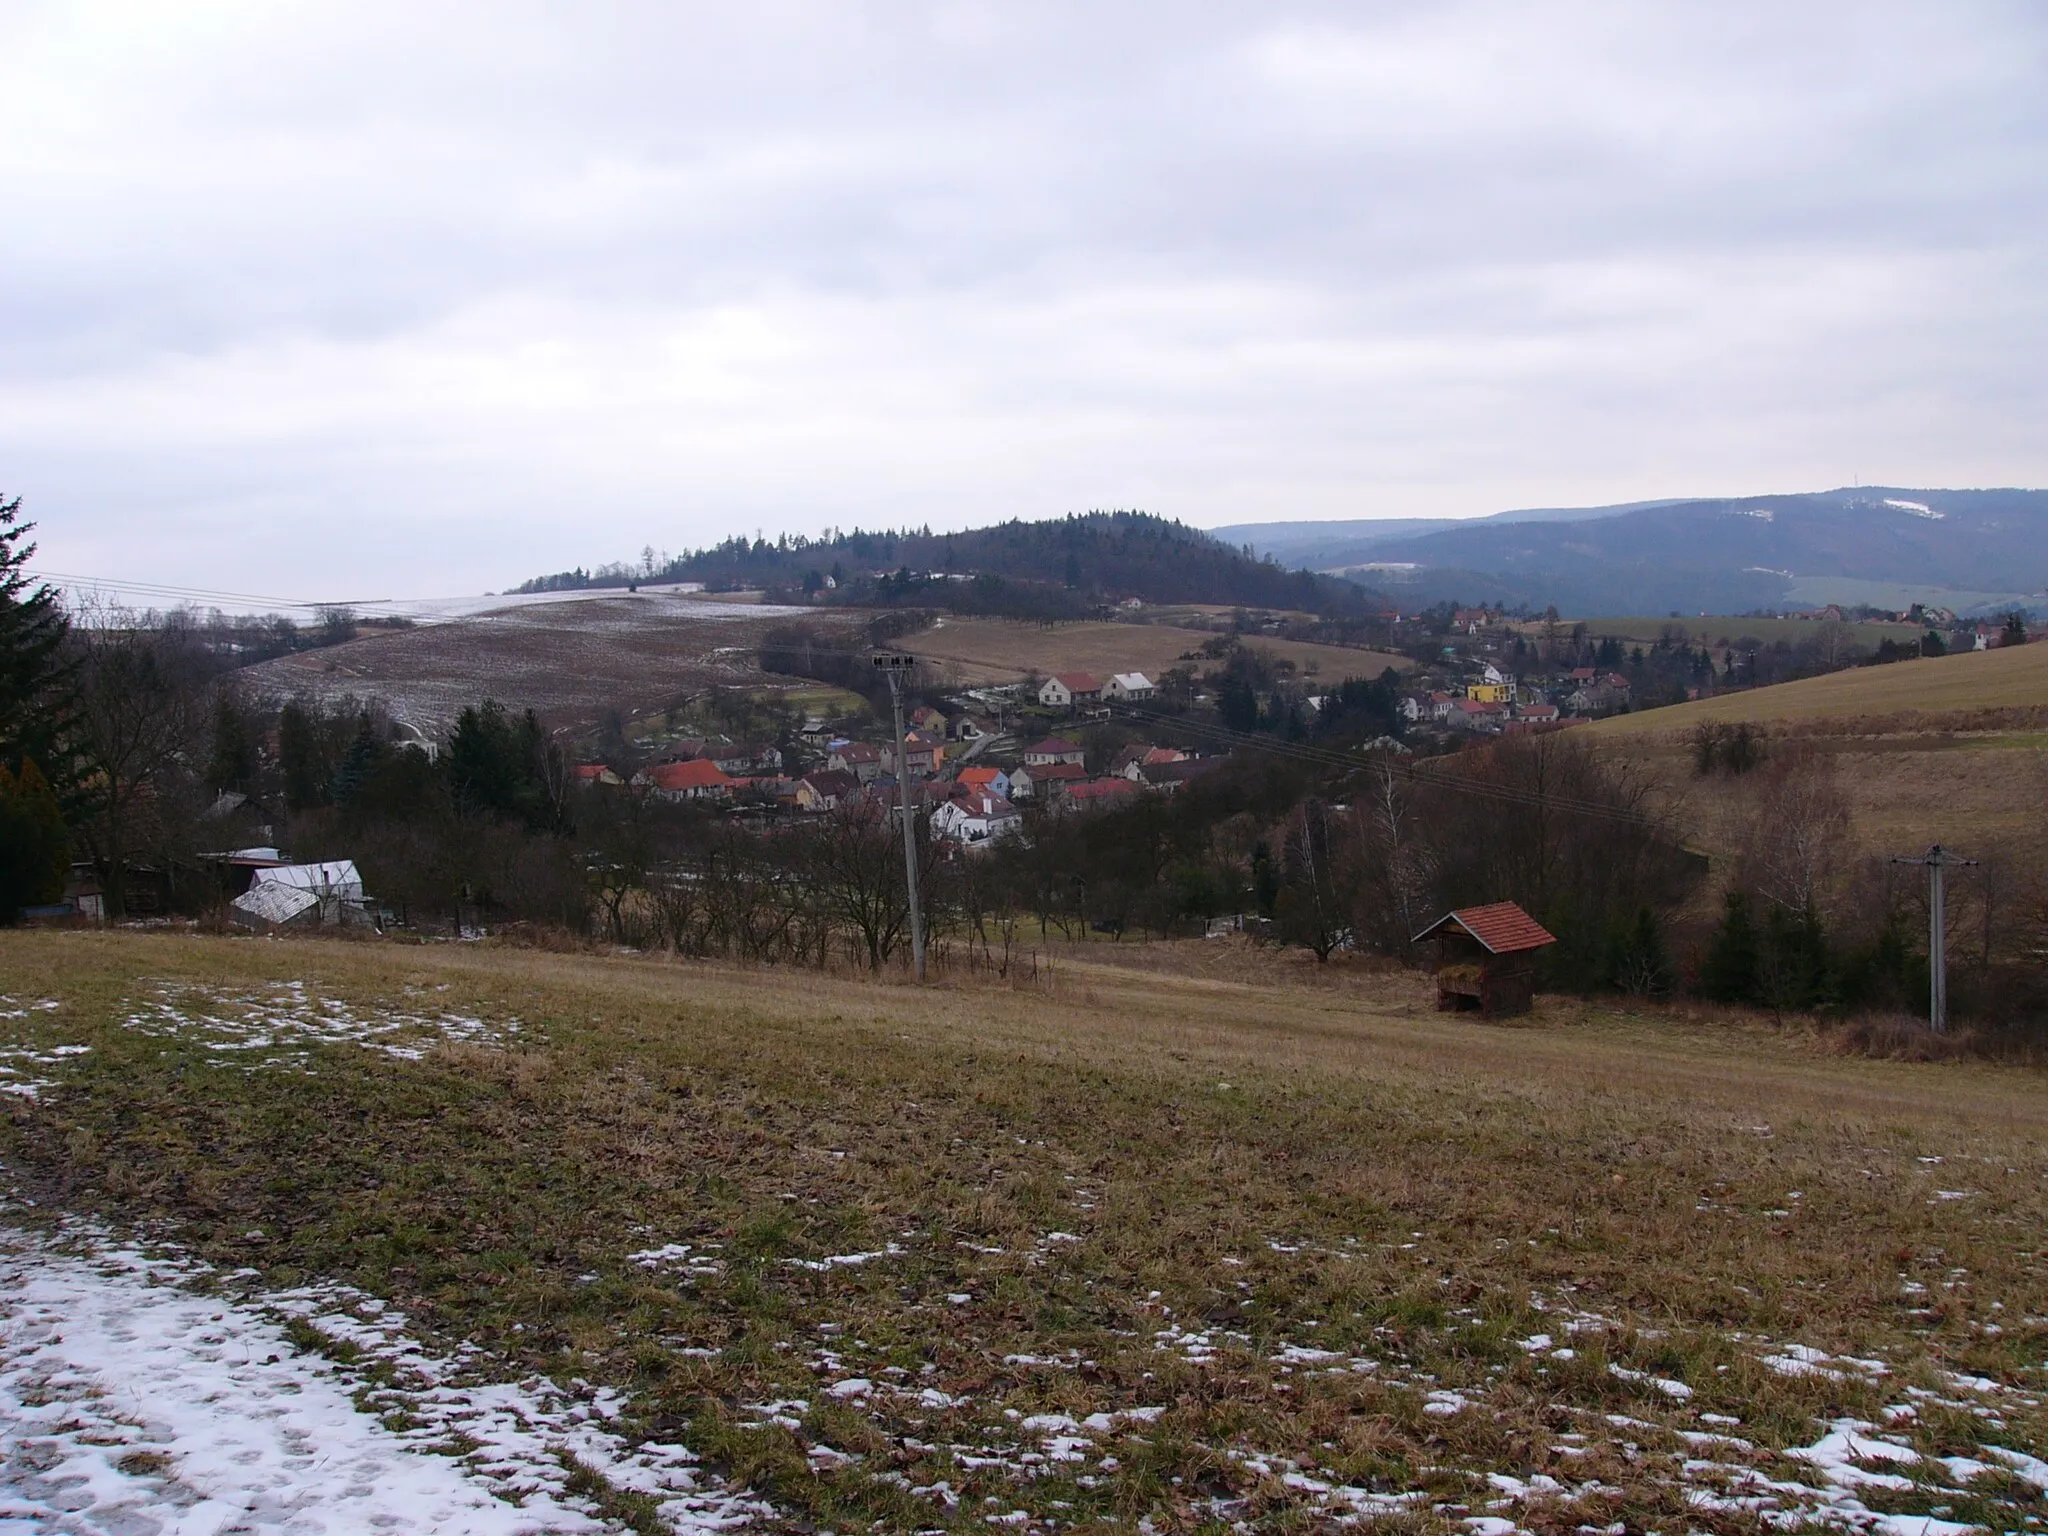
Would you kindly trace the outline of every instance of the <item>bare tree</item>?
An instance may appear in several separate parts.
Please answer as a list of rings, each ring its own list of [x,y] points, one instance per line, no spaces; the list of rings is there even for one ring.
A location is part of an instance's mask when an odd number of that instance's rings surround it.
[[[173,787],[168,780],[195,754],[208,716],[201,667],[178,635],[142,626],[134,614],[114,607],[92,607],[79,615],[70,635],[77,667],[73,739],[88,811],[77,828],[100,880],[107,917],[126,915],[128,863],[153,829],[153,808]]]
[[[1741,865],[1741,882],[1768,901],[1791,912],[1831,916],[1849,848],[1850,816],[1831,759],[1811,751],[1779,757],[1763,771]]]

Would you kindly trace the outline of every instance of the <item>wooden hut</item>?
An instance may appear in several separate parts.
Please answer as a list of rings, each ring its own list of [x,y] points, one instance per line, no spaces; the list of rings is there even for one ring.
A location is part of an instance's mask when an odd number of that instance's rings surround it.
[[[1513,902],[1502,902],[1450,912],[1417,935],[1414,942],[1436,937],[1438,949],[1435,971],[1439,1012],[1476,1008],[1485,1019],[1527,1012],[1532,1005],[1535,951],[1558,941]]]

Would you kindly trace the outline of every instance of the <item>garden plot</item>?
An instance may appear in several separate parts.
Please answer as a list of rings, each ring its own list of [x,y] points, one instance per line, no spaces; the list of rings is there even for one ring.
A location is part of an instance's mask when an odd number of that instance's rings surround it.
[[[417,1060],[437,1046],[454,1043],[506,1046],[519,1038],[521,1026],[516,1017],[493,1021],[457,1012],[417,1008],[419,998],[407,999],[412,1006],[381,1006],[367,1009],[310,991],[304,981],[277,982],[261,990],[237,990],[174,982],[158,983],[151,999],[132,1006],[123,1021],[128,1030],[145,1035],[170,1036],[204,1051],[218,1061],[251,1070],[279,1068],[311,1072],[316,1045],[353,1044],[401,1059]]]
[[[134,1249],[76,1229],[62,1245],[0,1225],[0,1532],[135,1536],[202,1531],[441,1533],[445,1536],[528,1536],[625,1531],[623,1512],[675,1532],[706,1532],[753,1524],[765,1509],[705,1479],[690,1451],[635,1434],[617,1393],[581,1382],[494,1379],[489,1360],[472,1348],[437,1357],[407,1335],[405,1317],[374,1299],[334,1286],[266,1296],[243,1276]]]

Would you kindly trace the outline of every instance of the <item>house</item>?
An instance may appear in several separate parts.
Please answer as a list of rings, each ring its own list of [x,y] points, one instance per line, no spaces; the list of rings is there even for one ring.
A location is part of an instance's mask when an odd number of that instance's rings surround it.
[[[1099,700],[1102,694],[1102,685],[1093,675],[1083,672],[1072,672],[1048,677],[1037,692],[1040,705],[1053,708],[1069,708],[1081,703]]]
[[[962,791],[975,794],[985,794],[1008,799],[1010,792],[1010,778],[1000,767],[976,764],[960,768],[955,782]]]
[[[948,732],[954,740],[970,743],[983,739],[997,733],[990,722],[962,714],[952,719]]]
[[[1487,704],[1498,705],[1512,704],[1515,696],[1515,688],[1511,683],[1488,682],[1469,684],[1466,690],[1466,700]]]
[[[1035,791],[1043,796],[1050,790],[1055,796],[1071,786],[1087,781],[1090,777],[1085,767],[1078,763],[1063,762],[1046,765],[1032,772]]]
[[[1194,759],[1184,757],[1178,760],[1166,762],[1149,762],[1141,766],[1134,782],[1145,788],[1169,794],[1178,791],[1183,785],[1215,768],[1220,759]]]
[[[724,799],[731,793],[731,778],[713,762],[702,758],[694,758],[686,761],[657,764],[636,776],[634,782],[643,785],[662,798],[674,801]]]
[[[834,744],[828,758],[828,768],[853,773],[862,785],[871,784],[883,771],[882,753],[870,743],[848,741]]]
[[[912,727],[942,740],[949,734],[949,718],[943,713],[932,706],[921,706],[911,712],[909,720]]]
[[[1453,700],[1450,721],[1454,728],[1479,731],[1496,731],[1507,717],[1508,708],[1505,704],[1486,702],[1466,698]]]
[[[904,755],[912,775],[927,777],[935,773],[943,760],[944,748],[941,741],[920,731],[908,731],[905,736]],[[894,743],[889,743],[881,749],[880,758],[882,770],[892,776],[899,774]]]
[[[741,744],[721,743],[706,747],[698,756],[711,762],[723,772],[732,775],[779,772],[783,766],[783,756],[779,748],[771,744]]]
[[[1067,782],[1062,786],[1059,798],[1062,805],[1081,810],[1105,809],[1124,803],[1140,792],[1137,785],[1125,779],[1111,777]]]
[[[842,769],[826,769],[807,775],[797,781],[794,787],[796,805],[801,812],[820,813],[833,810],[857,796],[862,787],[858,778],[852,773]]]
[[[579,784],[594,785],[621,786],[625,781],[608,765],[601,762],[587,762],[574,764],[573,775]]]
[[[987,845],[1022,828],[1022,815],[1005,797],[988,794],[956,796],[932,811],[930,823],[933,834],[968,847]]]
[[[1134,744],[1120,751],[1112,762],[1108,771],[1110,775],[1138,782],[1146,768],[1182,762],[1188,760],[1188,754],[1176,748]]]
[[[1429,717],[1434,721],[1440,723],[1449,723],[1453,714],[1455,701],[1449,693],[1441,690],[1434,690],[1429,696]]]
[[[1137,701],[1152,697],[1156,690],[1155,686],[1144,674],[1137,672],[1113,674],[1103,686],[1101,696],[1106,700]]]
[[[1024,766],[1033,768],[1061,764],[1081,764],[1085,762],[1085,750],[1078,744],[1064,738],[1048,737],[1026,748],[1024,754]]]
[[[1548,724],[1555,723],[1561,718],[1561,712],[1555,704],[1542,703],[1526,705],[1516,708],[1514,717],[1517,721]]]
[[[1439,1012],[1476,1008],[1485,1019],[1527,1012],[1532,1005],[1535,951],[1558,941],[1515,903],[1504,902],[1453,911],[1417,934],[1412,943],[1435,937],[1438,944],[1436,973]]]

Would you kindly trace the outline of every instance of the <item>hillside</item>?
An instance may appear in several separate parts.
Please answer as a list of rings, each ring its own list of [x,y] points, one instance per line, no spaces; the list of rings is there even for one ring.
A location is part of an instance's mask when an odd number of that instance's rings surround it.
[[[1355,524],[1331,524],[1320,539],[1309,525],[1244,525],[1229,534],[1322,571],[1351,571],[1410,606],[1448,598],[1607,614],[1734,613],[1837,602],[1902,607],[1916,600],[1965,612],[2048,605],[2048,491],[1863,488],[1813,493],[1645,503],[1615,508],[1557,509],[1381,533]]]
[[[1574,731],[1642,774],[1690,842],[1716,856],[1732,856],[1748,839],[1762,788],[1758,775],[1698,775],[1689,736],[1702,725],[1747,721],[1763,727],[1767,759],[1795,750],[1813,754],[1830,766],[1848,816],[1849,844],[1864,857],[1911,853],[1935,842],[1998,864],[2042,857],[2042,813],[2048,790],[2048,645],[1866,667],[1643,713],[1613,717]]]
[[[1303,610],[1321,614],[1357,613],[1376,605],[1354,582],[1283,567],[1169,519],[1122,511],[1028,522],[1020,520],[948,534],[925,530],[836,532],[827,538],[736,539],[653,566],[580,570],[532,579],[521,592],[625,585],[630,581],[695,581],[712,587],[759,587],[775,595],[822,595],[836,605],[937,607],[956,612],[1036,618],[1079,618],[1120,599]]]
[[[1142,671],[1155,680],[1205,643],[1216,642],[1216,632],[1161,625],[1088,622],[1047,626],[992,619],[949,619],[900,643],[905,649],[940,665],[944,674],[966,684],[1015,682],[1030,672],[1089,671],[1101,678],[1118,671]],[[1406,671],[1414,665],[1407,657],[1382,652],[1254,636],[1244,642],[1253,650],[1284,661],[1330,685],[1351,677],[1376,678],[1388,667]]]
[[[253,697],[275,703],[300,695],[332,706],[347,696],[382,702],[394,717],[432,736],[443,733],[462,709],[490,696],[516,710],[532,708],[551,725],[589,725],[607,708],[629,713],[666,707],[679,696],[715,686],[758,686],[780,681],[758,670],[751,653],[767,631],[800,611],[810,621],[861,639],[866,615],[720,603],[671,594],[619,593],[610,597],[513,606],[448,622],[368,636],[342,644],[261,663],[235,674]]]
[[[1858,668],[1636,714],[1614,716],[1583,728],[1590,737],[1608,739],[1632,736],[1681,734],[1702,722],[1759,722],[1840,721],[1860,717],[1897,723],[1900,716],[1949,717],[1975,711],[2048,708],[2048,645],[2033,645]]]

